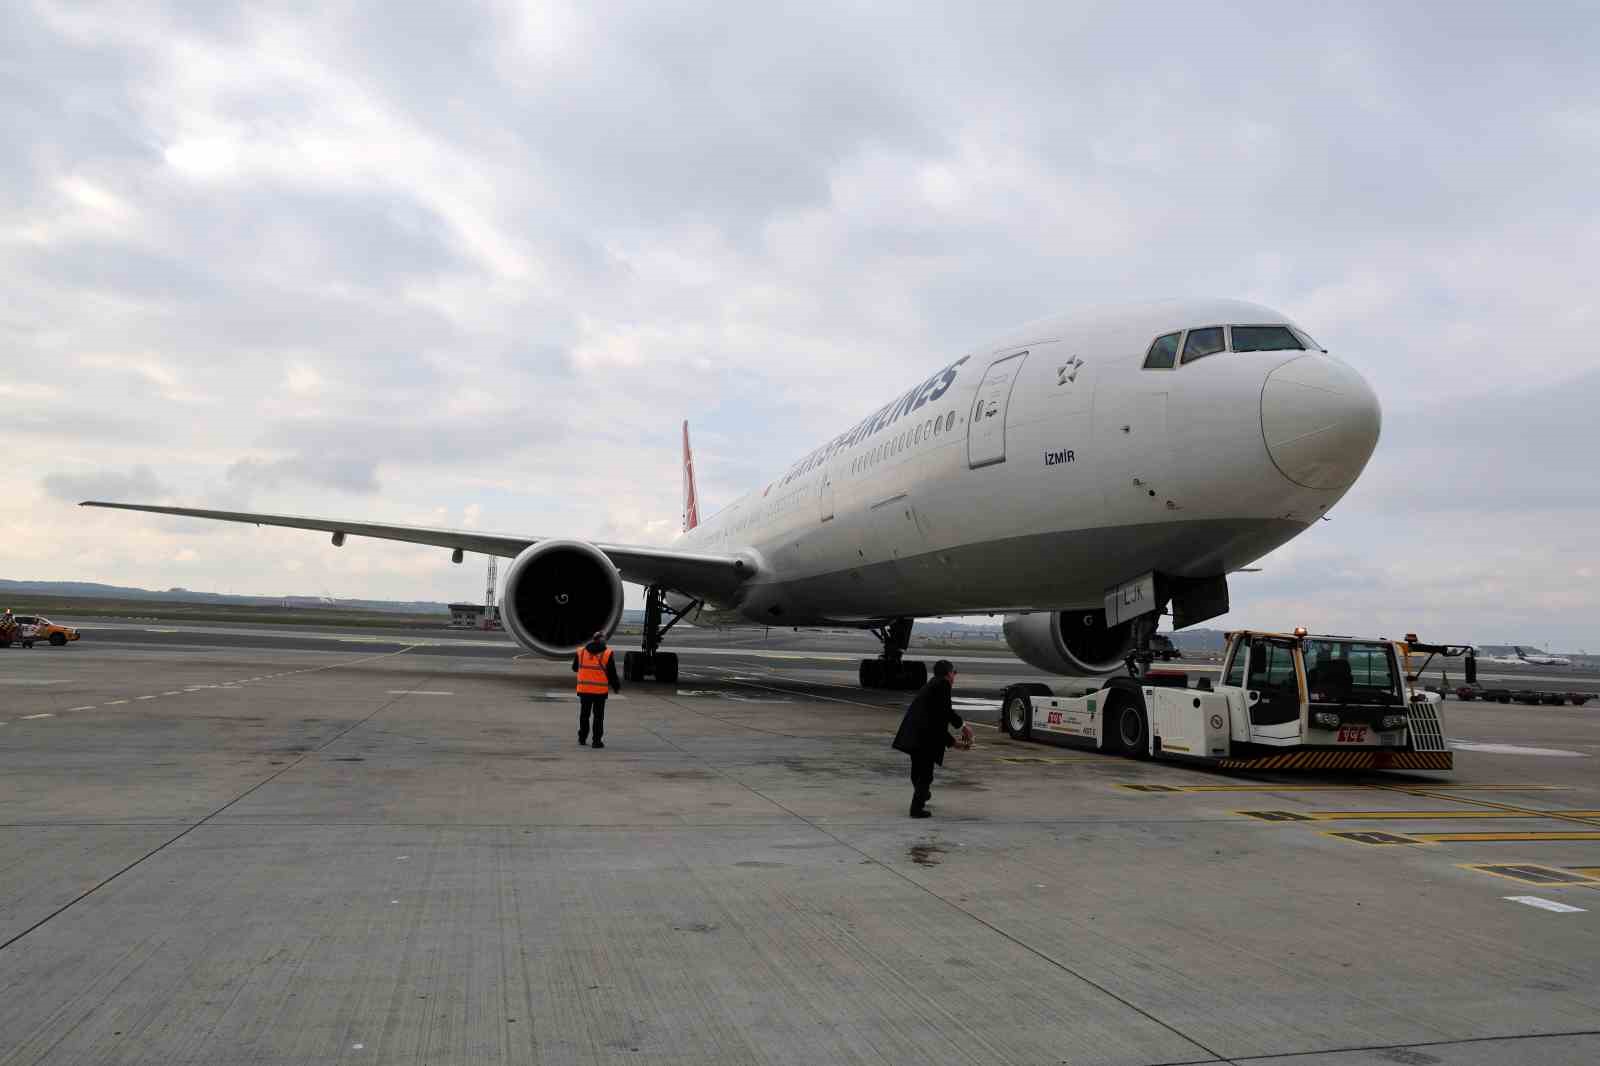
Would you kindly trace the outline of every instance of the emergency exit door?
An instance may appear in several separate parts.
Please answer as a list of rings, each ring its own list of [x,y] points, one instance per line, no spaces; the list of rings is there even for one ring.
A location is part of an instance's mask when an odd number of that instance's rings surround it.
[[[999,358],[990,365],[979,387],[968,421],[968,443],[969,467],[973,469],[1005,461],[1005,425],[1010,397],[1028,352],[1023,351]]]

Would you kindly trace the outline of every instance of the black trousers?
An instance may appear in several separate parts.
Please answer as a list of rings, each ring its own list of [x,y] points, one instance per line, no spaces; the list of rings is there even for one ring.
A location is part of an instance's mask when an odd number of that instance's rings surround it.
[[[922,809],[931,797],[931,787],[936,763],[933,755],[912,755],[910,775],[914,790],[911,805],[913,811]]]
[[[605,707],[607,695],[601,694],[579,694],[580,704],[579,729],[579,739],[581,743],[590,735],[591,711],[593,716],[593,738],[597,743],[603,739]]]

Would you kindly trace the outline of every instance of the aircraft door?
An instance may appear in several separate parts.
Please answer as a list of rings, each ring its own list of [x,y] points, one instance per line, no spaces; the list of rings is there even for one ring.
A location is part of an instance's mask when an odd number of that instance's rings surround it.
[[[820,517],[820,522],[827,522],[833,519],[835,515],[834,506],[834,488],[831,476],[831,470],[825,465],[820,477],[819,499]]]
[[[978,389],[968,422],[969,430],[968,451],[970,469],[1005,462],[1005,427],[1010,397],[1028,352],[1022,351],[995,360],[988,369]]]

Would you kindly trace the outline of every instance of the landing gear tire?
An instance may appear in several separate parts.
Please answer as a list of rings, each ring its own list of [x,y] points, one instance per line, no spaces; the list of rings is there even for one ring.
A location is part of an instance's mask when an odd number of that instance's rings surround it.
[[[1150,758],[1148,728],[1145,712],[1130,699],[1124,698],[1116,710],[1114,722],[1115,740],[1123,754],[1138,759]]]
[[[1032,704],[1029,694],[1022,692],[1012,692],[1007,697],[1003,705],[1002,724],[1009,737],[1018,740],[1027,740],[1031,738]]]
[[[899,687],[906,690],[914,691],[920,689],[927,683],[928,669],[926,662],[920,661],[902,661],[899,676]]]
[[[678,654],[659,652],[654,657],[654,674],[657,681],[666,684],[675,684],[678,678],[679,668]]]
[[[624,682],[631,683],[643,681],[643,674],[641,666],[642,653],[630,651],[624,654],[622,674]]]
[[[860,661],[859,674],[859,681],[862,688],[872,689],[882,687],[884,662],[875,658]]]

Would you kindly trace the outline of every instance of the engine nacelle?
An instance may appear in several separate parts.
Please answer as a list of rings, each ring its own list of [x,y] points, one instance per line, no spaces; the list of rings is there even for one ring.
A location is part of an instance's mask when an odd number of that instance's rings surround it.
[[[580,541],[548,540],[531,545],[515,558],[507,573],[501,605],[503,625],[521,646],[552,659],[571,655],[599,630],[609,635],[619,622],[623,606],[623,590],[619,573],[608,557],[594,546]]]
[[[1006,641],[1015,655],[1028,664],[1045,671],[1066,676],[1096,676],[1120,671],[1135,642],[1132,620],[1108,628],[1103,609],[1094,608],[1006,616],[1003,626]]]

